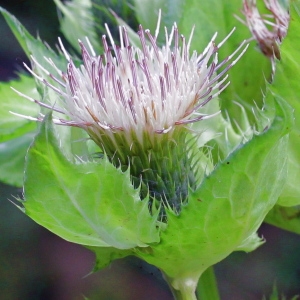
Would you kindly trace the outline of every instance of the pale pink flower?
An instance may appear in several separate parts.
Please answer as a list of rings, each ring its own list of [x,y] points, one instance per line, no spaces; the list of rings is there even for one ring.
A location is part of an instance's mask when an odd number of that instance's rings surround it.
[[[165,28],[165,44],[160,48],[156,41],[158,32],[153,36],[149,30],[144,30],[141,25],[138,33],[141,44],[141,48],[136,47],[131,44],[125,27],[120,27],[120,46],[116,45],[107,27],[107,32],[111,46],[109,46],[105,34],[102,39],[105,54],[97,56],[89,43],[88,49],[79,41],[82,51],[83,64],[77,68],[61,43],[61,47],[67,59],[67,68],[66,72],[61,71],[56,68],[62,80],[49,73],[32,57],[33,63],[59,84],[56,86],[27,68],[36,78],[54,90],[59,97],[53,106],[41,102],[17,92],[26,98],[65,116],[55,115],[53,120],[56,124],[80,127],[97,136],[110,132],[129,132],[133,130],[140,141],[145,132],[152,134],[162,134],[174,130],[175,126],[185,125],[212,117],[201,110],[210,101],[218,96],[229,84],[226,73],[239,59],[246,50],[243,43],[229,56],[225,58],[222,62],[218,62],[218,50],[232,32],[217,46],[215,42],[216,33],[202,53],[191,52],[190,47],[193,31],[188,40],[180,34],[175,23],[169,35]],[[42,120],[45,115],[41,115],[37,120]]]
[[[243,0],[243,8],[242,13],[246,16],[246,21],[241,21],[246,25],[247,25],[252,34],[253,38],[257,41],[259,47],[263,54],[272,59],[275,57],[280,60],[280,54],[279,45],[284,37],[285,37],[287,32],[289,21],[289,14],[288,10],[283,7],[277,0],[264,0],[265,4],[267,8],[271,13],[271,15],[265,16],[260,14],[257,7],[256,0]]]
[[[264,0],[266,6],[273,16],[275,23],[273,26],[273,30],[275,35],[279,41],[280,42],[282,42],[283,38],[286,36],[290,19],[290,15],[288,9],[283,7],[278,1],[279,0]]]

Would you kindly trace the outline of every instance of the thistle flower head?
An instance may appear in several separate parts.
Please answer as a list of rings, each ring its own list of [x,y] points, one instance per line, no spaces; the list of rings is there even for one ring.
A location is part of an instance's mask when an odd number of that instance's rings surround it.
[[[271,13],[273,17],[275,23],[272,24],[274,33],[279,42],[282,42],[283,38],[286,36],[290,19],[290,17],[289,10],[286,8],[276,0],[264,0],[265,4],[267,8]]]
[[[280,60],[280,54],[279,45],[283,39],[286,35],[289,22],[289,11],[285,8],[276,0],[264,0],[266,8],[270,11],[271,15],[265,16],[261,15],[258,9],[256,4],[256,0],[243,0],[243,8],[242,12],[246,18],[246,22],[242,21],[245,25],[247,25],[252,34],[253,38],[257,41],[259,47],[263,54],[272,59],[275,57]]]
[[[116,45],[107,26],[106,27],[111,46],[109,46],[105,35],[102,36],[104,53],[98,57],[87,39],[89,49],[80,41],[83,64],[77,68],[60,41],[63,53],[68,61],[66,73],[57,69],[62,81],[50,74],[33,58],[33,62],[61,85],[55,87],[46,80],[34,73],[27,67],[31,73],[45,84],[51,87],[59,95],[59,100],[53,108],[49,104],[48,108],[66,116],[54,119],[56,124],[75,126],[96,131],[111,132],[134,130],[139,137],[145,131],[159,134],[168,132],[179,125],[184,125],[211,117],[201,112],[202,108],[211,100],[219,95],[228,85],[226,72],[236,63],[245,50],[240,51],[243,44],[232,54],[219,64],[218,59],[218,50],[232,32],[219,45],[215,44],[216,33],[202,54],[197,54],[196,50],[190,53],[190,46],[194,28],[188,40],[180,34],[175,23],[170,34],[165,30],[165,44],[160,48],[157,44],[158,29],[154,36],[140,25],[138,34],[141,42],[141,48],[133,46],[130,41],[125,27],[120,27],[120,46]],[[233,56],[237,56],[234,61]],[[39,102],[43,106],[47,106]]]
[[[218,50],[233,31],[219,44],[215,43],[216,33],[201,54],[190,50],[193,29],[188,40],[180,34],[175,23],[169,34],[165,28],[165,44],[159,48],[157,41],[159,22],[154,36],[140,25],[138,34],[141,46],[137,47],[131,44],[125,27],[119,27],[120,42],[117,46],[106,25],[108,38],[104,35],[102,39],[104,53],[98,57],[87,39],[88,48],[80,41],[83,64],[77,67],[61,43],[61,48],[67,60],[66,72],[61,71],[55,66],[62,80],[49,73],[33,58],[33,62],[58,84],[53,84],[28,69],[35,77],[57,93],[58,99],[53,106],[31,99],[41,105],[55,111],[54,122],[58,124],[83,128],[116,165],[130,165],[132,176],[137,179],[137,186],[142,181],[155,199],[164,198],[164,203],[177,208],[187,195],[188,187],[194,185],[195,165],[191,167],[191,146],[186,146],[186,138],[189,124],[210,118],[216,113],[208,115],[203,112],[204,106],[219,95],[229,84],[226,73],[238,60],[247,48],[243,43],[230,55],[221,62],[218,61]],[[41,115],[37,120],[42,120],[45,115]],[[53,65],[52,60],[47,61]]]

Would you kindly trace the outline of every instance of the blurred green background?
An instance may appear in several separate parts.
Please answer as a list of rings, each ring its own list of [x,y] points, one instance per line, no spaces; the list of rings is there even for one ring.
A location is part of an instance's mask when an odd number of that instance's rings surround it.
[[[92,269],[94,257],[92,253],[80,246],[66,242],[36,224],[16,208],[9,200],[13,200],[14,196],[21,195],[22,191],[0,183],[0,299],[4,300],[31,299],[55,300],[88,299],[135,300],[142,299],[149,300],[153,299],[164,300],[173,299],[158,270],[141,262],[133,257],[113,262],[106,270],[89,275]],[[267,243],[251,254],[235,253],[216,266],[216,272],[222,300],[229,300],[233,299],[250,300],[262,299],[263,295],[270,295],[275,282],[280,293],[285,294],[289,298],[300,293],[300,236],[277,229],[264,224],[260,229],[259,234],[265,238]],[[0,1],[0,5],[16,16],[34,36],[38,35],[50,45],[54,47],[60,34],[56,8],[52,0],[10,0]],[[16,77],[16,72],[23,70],[22,63],[27,60],[23,52],[2,17],[0,17],[0,81],[6,81]],[[110,1],[104,2],[109,5]]]

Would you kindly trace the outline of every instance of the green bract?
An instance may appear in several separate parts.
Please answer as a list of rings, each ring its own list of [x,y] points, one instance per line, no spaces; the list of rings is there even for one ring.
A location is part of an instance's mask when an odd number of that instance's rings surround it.
[[[75,163],[68,161],[59,147],[52,128],[51,118],[47,118],[41,128],[40,132],[33,145],[29,150],[26,161],[26,170],[24,186],[24,192],[25,200],[24,205],[26,213],[37,222],[67,240],[81,244],[91,246],[106,247],[111,246],[121,249],[132,248],[137,246],[144,247],[148,244],[159,241],[158,230],[156,226],[157,215],[150,216],[147,199],[140,201],[138,191],[132,187],[128,172],[123,173],[104,159],[99,162]]]

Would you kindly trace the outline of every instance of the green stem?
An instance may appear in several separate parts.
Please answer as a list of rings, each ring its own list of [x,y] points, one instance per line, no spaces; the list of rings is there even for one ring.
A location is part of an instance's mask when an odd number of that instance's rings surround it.
[[[196,295],[194,291],[182,290],[177,290],[171,287],[171,290],[175,300],[197,300]]]
[[[198,299],[203,300],[212,300],[210,299],[216,300],[220,300],[220,298],[218,290],[216,278],[214,272],[213,268],[211,265],[201,276],[198,285],[197,289],[197,293]]]
[[[167,282],[171,290],[175,300],[197,300],[197,298],[195,292],[197,284],[197,280],[189,280],[179,279],[175,280],[171,278],[170,278],[163,273],[164,278]],[[176,288],[174,286],[175,284]]]

